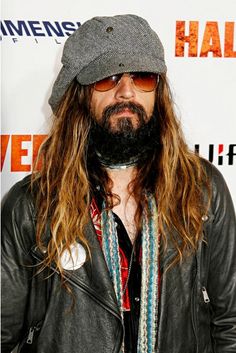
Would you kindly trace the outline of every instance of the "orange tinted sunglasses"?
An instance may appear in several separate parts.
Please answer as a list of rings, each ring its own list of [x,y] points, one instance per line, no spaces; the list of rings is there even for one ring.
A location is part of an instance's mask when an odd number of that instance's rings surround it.
[[[131,73],[128,73],[134,85],[137,89],[142,91],[145,92],[149,92],[153,91],[156,87],[158,82],[158,74],[147,72],[135,72]],[[116,85],[118,85],[124,73],[113,75],[112,75],[94,83],[94,89],[98,91],[103,92],[113,89]]]

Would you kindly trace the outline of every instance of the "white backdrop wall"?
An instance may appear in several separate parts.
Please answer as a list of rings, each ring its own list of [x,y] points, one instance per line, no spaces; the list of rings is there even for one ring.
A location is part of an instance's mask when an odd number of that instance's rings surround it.
[[[198,148],[200,154],[214,163],[225,177],[236,206],[236,107],[235,103],[236,85],[236,0],[198,0],[161,1],[153,0],[121,0],[117,2],[105,0],[97,1],[70,1],[46,0],[37,1],[29,0],[2,0],[1,42],[2,72],[2,120],[1,143],[1,169],[2,197],[13,184],[31,171],[32,162],[40,144],[49,130],[51,110],[47,102],[53,82],[60,67],[60,59],[65,39],[82,23],[93,16],[132,13],[143,16],[157,32],[164,44],[169,78],[176,104],[176,109],[181,119],[188,144],[193,148]]]

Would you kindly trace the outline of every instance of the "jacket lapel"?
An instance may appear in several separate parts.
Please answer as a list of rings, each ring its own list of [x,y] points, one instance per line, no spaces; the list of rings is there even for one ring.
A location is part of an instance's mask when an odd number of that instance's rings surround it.
[[[107,266],[92,222],[90,221],[85,230],[85,234],[90,248],[91,258],[87,257],[86,261],[79,268],[71,270],[65,270],[65,276],[67,281],[73,285],[78,287],[106,309],[121,320],[120,310],[118,306],[114,289]],[[39,261],[42,261],[44,256],[39,250],[37,246],[34,246],[31,251],[33,256]],[[47,229],[46,239],[50,238],[49,226]],[[52,264],[51,268],[55,271],[55,267]]]
[[[81,266],[78,270],[70,271],[66,271],[67,278],[72,281],[85,291],[102,305],[107,307],[108,310],[113,311],[115,315],[120,317],[120,314],[114,289],[109,273],[102,250],[98,241],[96,233],[91,221],[86,227],[85,232],[86,238],[87,238],[91,253],[91,259],[88,258],[83,266]]]

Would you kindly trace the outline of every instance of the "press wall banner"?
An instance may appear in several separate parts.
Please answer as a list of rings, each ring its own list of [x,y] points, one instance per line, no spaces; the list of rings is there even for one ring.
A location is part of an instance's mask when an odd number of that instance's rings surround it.
[[[30,173],[38,150],[49,130],[51,121],[51,112],[48,101],[53,82],[61,66],[60,60],[64,42],[81,24],[92,17],[110,15],[132,13],[146,18],[163,42],[168,70],[168,75],[177,114],[180,117],[187,142],[191,148],[213,163],[223,173],[236,205],[236,110],[235,100],[236,84],[236,0],[214,0],[184,1],[124,0],[116,2],[106,0],[96,1],[71,1],[42,0],[37,2],[30,0],[2,0],[1,29],[2,88],[1,101],[2,112],[1,127],[1,190],[3,198],[14,183]]]

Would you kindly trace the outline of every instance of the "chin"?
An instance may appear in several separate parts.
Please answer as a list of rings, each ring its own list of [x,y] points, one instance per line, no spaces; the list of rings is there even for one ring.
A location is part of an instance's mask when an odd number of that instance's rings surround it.
[[[113,133],[131,132],[137,130],[140,126],[140,121],[136,118],[131,117],[127,116],[129,117],[124,117],[116,119],[116,122],[115,120],[113,124],[112,120],[110,124],[109,130]]]

